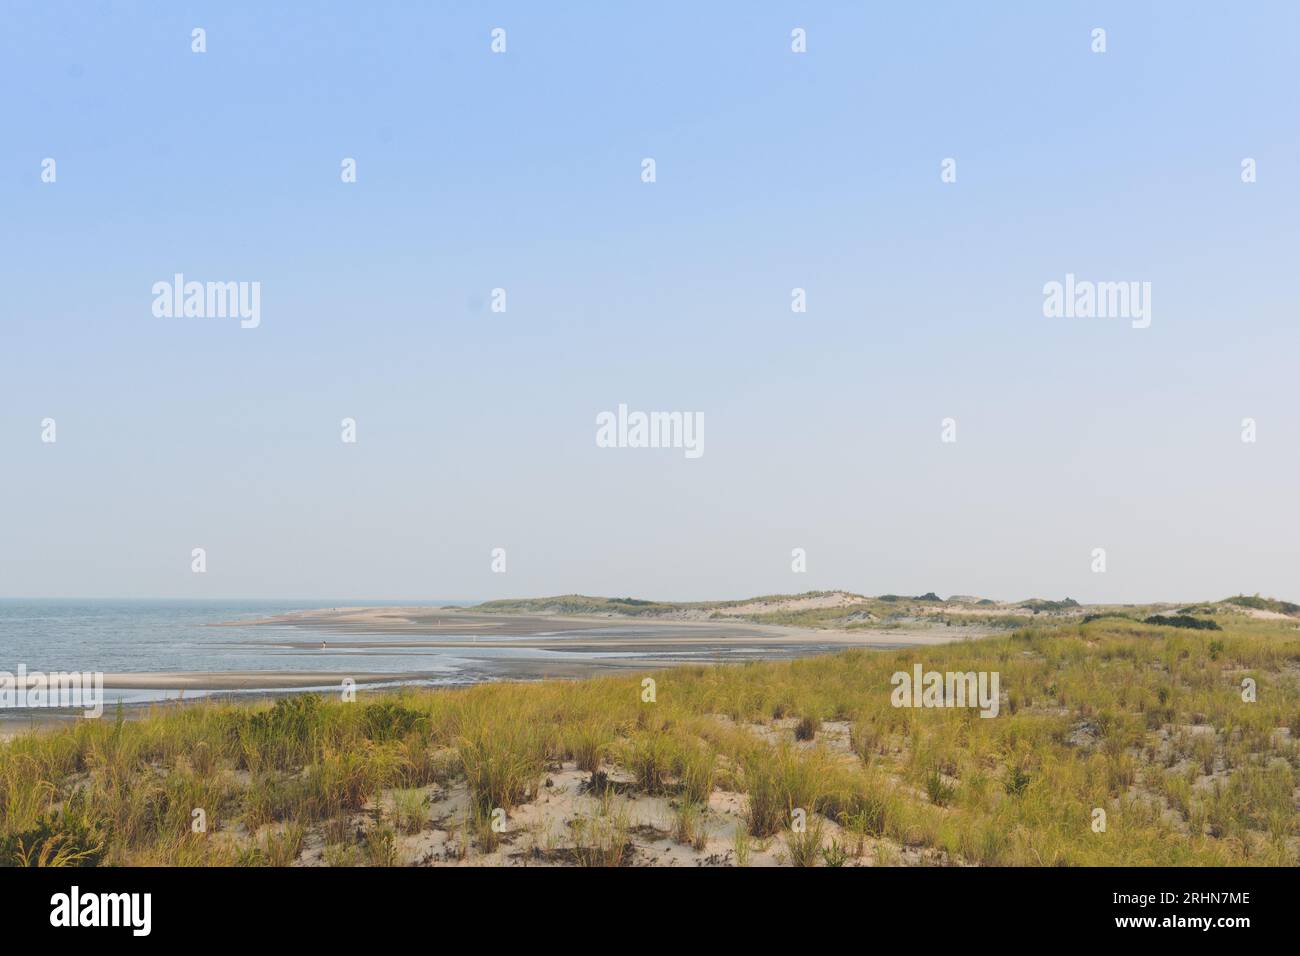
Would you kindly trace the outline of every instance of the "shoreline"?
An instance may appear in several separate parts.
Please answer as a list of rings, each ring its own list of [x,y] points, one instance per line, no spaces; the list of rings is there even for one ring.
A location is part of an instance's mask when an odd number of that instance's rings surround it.
[[[482,683],[578,680],[605,674],[655,671],[682,665],[787,660],[858,648],[884,650],[926,647],[992,635],[993,629],[949,628],[827,630],[727,621],[631,619],[610,615],[490,614],[443,607],[367,606],[297,611],[265,618],[212,623],[210,627],[265,627],[269,630],[334,632],[339,639],[288,639],[281,641],[235,641],[215,647],[273,650],[304,656],[345,653],[354,660],[427,652],[430,660],[454,658],[456,668],[380,671],[335,669],[156,671],[103,673],[103,690],[152,692],[157,697],[104,696],[104,714],[109,716],[120,703],[126,713],[143,712],[154,706],[212,699],[285,696],[312,691],[339,692],[343,679],[353,679],[358,690],[392,690],[404,687],[464,687]],[[0,708],[0,739],[12,737],[25,722],[37,729],[80,717],[84,708]]]
[[[742,620],[693,620],[613,615],[571,615],[486,613],[460,608],[414,607],[363,607],[293,612],[260,619],[219,622],[210,627],[285,627],[333,630],[356,635],[402,634],[450,636],[462,631],[472,640],[486,627],[496,635],[518,638],[516,644],[493,639],[488,646],[557,648],[577,646],[582,643],[554,635],[556,631],[640,630],[653,638],[654,644],[673,643],[706,644],[741,636],[750,642],[797,644],[842,644],[846,646],[880,646],[933,645],[1000,633],[997,628],[921,626],[906,628],[827,629],[755,623]],[[466,647],[466,641],[414,641],[383,643],[369,641],[352,644],[329,642],[331,647]],[[585,643],[602,648],[634,643],[603,638]],[[286,646],[311,647],[311,642],[287,642]],[[702,636],[688,632],[714,632]]]

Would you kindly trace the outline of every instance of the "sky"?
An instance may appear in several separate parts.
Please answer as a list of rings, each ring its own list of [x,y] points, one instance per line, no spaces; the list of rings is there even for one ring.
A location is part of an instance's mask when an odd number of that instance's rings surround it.
[[[1300,236],[1300,6],[1290,3],[486,3],[6,2],[0,9],[0,250],[6,301],[0,311],[0,597],[471,599],[573,593],[693,600],[824,589],[1115,602],[1300,595],[1300,406],[1296,371]],[[703,416],[704,450],[597,446],[596,415],[619,407]],[[155,315],[153,285],[178,273],[198,282],[259,282],[260,320]],[[1150,283],[1149,327],[1118,317],[1045,317],[1045,283],[1079,280]]]

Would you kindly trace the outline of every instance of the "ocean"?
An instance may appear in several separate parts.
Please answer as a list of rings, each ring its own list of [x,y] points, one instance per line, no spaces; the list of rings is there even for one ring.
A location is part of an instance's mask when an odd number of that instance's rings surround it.
[[[336,671],[342,676],[360,668],[368,672],[435,672],[446,676],[420,682],[427,684],[467,682],[470,663],[451,652],[417,649],[364,653],[364,664],[359,664],[356,650],[336,649],[317,651],[305,662],[302,652],[284,646],[284,641],[311,641],[318,633],[308,627],[264,625],[216,627],[210,625],[265,618],[294,611],[326,607],[442,605],[467,602],[437,601],[408,602],[326,601],[258,601],[30,599],[0,598],[0,672],[16,673],[20,664],[30,673],[35,671],[126,672],[187,671]],[[145,700],[177,696],[175,692],[136,690],[105,691],[106,699]],[[318,634],[322,640],[338,640],[339,634]],[[365,635],[349,635],[349,641],[365,641]]]
[[[795,638],[780,641],[756,626],[735,622],[713,624],[616,620],[577,624],[559,619],[489,615],[455,621],[444,631],[429,631],[397,621],[390,626],[318,626],[319,617],[292,624],[253,623],[293,612],[363,607],[439,607],[470,602],[440,601],[101,600],[0,598],[0,674],[64,673],[105,674],[104,701],[144,702],[210,694],[256,694],[288,689],[338,691],[345,677],[362,686],[401,683],[435,687],[493,680],[588,676],[594,672],[693,663],[772,659],[841,650],[845,644]],[[862,646],[899,646],[864,632],[859,635]],[[163,686],[176,672],[209,675],[196,682],[177,677],[174,686]],[[4,703],[10,713],[22,707]],[[285,673],[283,685],[272,674]],[[152,675],[144,681],[128,675]]]
[[[243,689],[136,687],[108,680],[104,701],[142,702],[220,693],[260,693],[289,688],[337,691],[343,678],[355,678],[357,685],[388,683],[382,675],[394,674],[393,682],[434,687],[502,679],[536,679],[545,676],[581,676],[599,670],[700,661],[737,661],[828,650],[811,646],[760,646],[747,639],[755,630],[745,624],[722,623],[708,629],[706,644],[698,643],[701,632],[670,622],[611,622],[582,627],[580,646],[564,639],[576,635],[557,619],[553,630],[543,622],[529,631],[526,647],[510,631],[516,620],[495,618],[486,627],[473,623],[445,635],[455,643],[416,633],[314,627],[311,622],[288,624],[251,623],[296,611],[357,607],[422,607],[470,604],[464,601],[353,601],[36,600],[32,598],[0,598],[0,674],[67,672],[156,675],[160,672],[258,672],[256,682]],[[285,685],[265,675],[286,671]]]

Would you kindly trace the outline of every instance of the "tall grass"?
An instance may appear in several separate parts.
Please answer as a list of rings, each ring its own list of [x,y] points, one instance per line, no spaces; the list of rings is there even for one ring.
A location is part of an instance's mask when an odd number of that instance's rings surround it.
[[[852,651],[795,661],[676,668],[657,674],[657,702],[641,701],[639,676],[378,694],[355,704],[303,694],[269,703],[194,702],[24,734],[0,745],[0,865],[175,864],[291,863],[302,851],[296,832],[326,834],[330,859],[385,863],[400,860],[403,835],[433,825],[426,800],[457,786],[466,789],[473,819],[534,801],[547,775],[563,761],[593,775],[631,781],[637,793],[668,797],[683,809],[691,836],[718,788],[743,791],[744,847],[789,830],[795,808],[844,828],[837,847],[892,863],[924,852],[966,862],[1001,865],[1296,865],[1300,860],[1300,822],[1295,795],[1300,784],[1300,639],[1292,623],[1226,618],[1216,633],[1157,627],[1122,618],[1023,630],[1008,636],[912,650]],[[966,710],[893,708],[889,675],[918,663],[932,670],[997,670],[1005,696],[999,717],[985,720]],[[583,862],[626,862],[633,835],[607,818],[571,833]],[[357,844],[355,815],[391,806],[392,820]],[[833,715],[851,725],[848,743],[818,730],[812,715]],[[1089,824],[1094,808],[1105,808],[1109,826],[1099,834]],[[808,725],[797,734],[776,716],[805,715]],[[1258,686],[1255,702],[1243,702],[1241,682],[1248,675]],[[208,820],[205,833],[191,829],[198,808]],[[815,862],[818,857],[789,849],[793,858]]]

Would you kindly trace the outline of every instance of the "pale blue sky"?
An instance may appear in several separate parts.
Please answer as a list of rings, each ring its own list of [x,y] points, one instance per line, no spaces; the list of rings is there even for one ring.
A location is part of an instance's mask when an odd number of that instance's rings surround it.
[[[1243,589],[1296,598],[1300,567],[1300,411],[1296,382],[1300,174],[1300,6],[1182,4],[553,3],[61,3],[9,2],[1,10],[0,235],[7,298],[0,316],[0,596],[474,598],[576,591],[688,599],[819,588],[1122,600],[1217,598]],[[704,412],[705,455],[595,447],[595,415],[618,406]],[[155,319],[149,287],[179,271],[194,279],[261,281],[261,328],[221,319]],[[1152,327],[1135,331],[1126,320],[1043,318],[1041,286],[1065,277],[1152,282]],[[208,574],[190,573],[191,548],[207,548]],[[341,158],[357,158],[359,182],[340,183]],[[340,442],[339,421],[357,418],[359,443]],[[808,289],[809,312],[790,313],[793,286]],[[490,573],[491,548],[507,548],[508,573]],[[791,548],[807,548],[808,573],[790,573]],[[508,53],[491,55],[489,31],[508,30]],[[509,290],[506,315],[487,308],[495,286]],[[1241,158],[1257,159],[1259,182],[1240,182]],[[789,32],[805,27],[809,52],[790,53]],[[192,27],[206,28],[208,53],[190,53]],[[40,443],[42,418],[57,419],[58,443]],[[940,443],[940,420],[957,419],[958,442]],[[658,182],[640,182],[641,158],[656,158]],[[1091,573],[1091,549],[1107,549],[1108,573]],[[957,158],[958,182],[940,183],[940,162]],[[1258,443],[1239,440],[1245,416],[1258,420]],[[1107,53],[1090,52],[1092,28],[1107,29]],[[39,181],[44,157],[57,159],[58,182]]]

